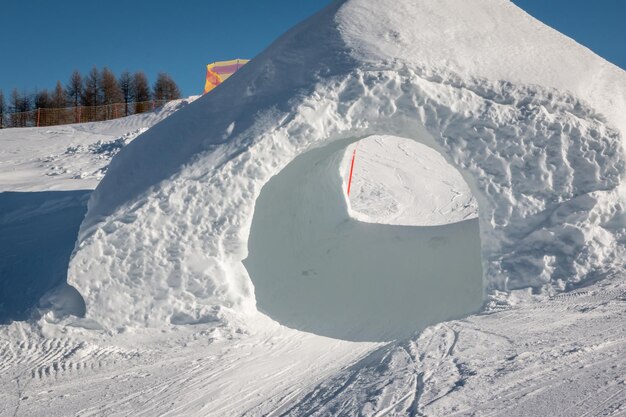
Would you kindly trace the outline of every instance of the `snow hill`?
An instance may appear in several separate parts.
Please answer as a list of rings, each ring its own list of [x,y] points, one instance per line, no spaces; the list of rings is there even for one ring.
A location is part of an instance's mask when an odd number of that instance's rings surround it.
[[[0,137],[14,149],[1,155],[2,189],[29,193],[3,192],[0,216],[3,281],[19,282],[21,271],[48,290],[36,305],[40,319],[0,326],[0,415],[385,416],[433,416],[626,415],[626,342],[624,258],[624,156],[622,146],[626,124],[626,73],[539,22],[505,0],[339,0],[288,32],[220,87],[159,121],[130,127],[131,118],[110,125],[68,126],[51,142],[58,129],[0,130]],[[358,145],[351,194],[346,193],[351,158]],[[41,292],[6,286],[6,290],[33,298]],[[97,184],[96,190],[59,195],[39,191],[74,192]],[[73,134],[92,138],[74,141]]]
[[[257,315],[253,278],[242,262],[252,254],[248,238],[255,213],[255,203],[270,179],[298,157],[315,148],[344,146],[372,135],[390,135],[411,139],[435,149],[462,173],[479,205],[481,253],[485,289],[489,292],[529,287],[550,292],[573,288],[623,269],[621,181],[624,169],[621,135],[625,128],[625,98],[613,86],[624,84],[625,73],[562,35],[542,25],[505,0],[375,2],[352,0],[338,1],[284,35],[213,94],[206,95],[143,134],[120,153],[90,199],[89,208],[69,270],[68,282],[80,292],[87,306],[87,317],[107,329],[209,321]],[[335,229],[349,216],[340,185],[344,180],[337,162],[328,161],[326,184],[311,204],[327,199],[337,208],[328,220]],[[277,210],[285,203],[275,200]]]

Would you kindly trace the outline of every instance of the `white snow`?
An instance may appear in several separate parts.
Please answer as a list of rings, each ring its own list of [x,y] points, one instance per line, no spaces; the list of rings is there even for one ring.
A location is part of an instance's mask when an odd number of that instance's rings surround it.
[[[467,184],[460,175],[437,151],[411,140],[390,136],[373,136],[364,139],[346,148],[346,155],[342,165],[344,178],[349,176],[349,168],[353,154],[355,160],[349,205],[350,217],[365,222],[420,226],[447,224],[478,217],[478,203],[473,197]]]
[[[109,157],[124,142],[92,195],[68,269],[68,283],[41,299],[42,320],[0,327],[0,415],[198,415],[207,416],[446,415],[626,415],[623,375],[626,355],[623,186],[626,119],[626,73],[535,20],[506,0],[340,0],[291,30],[221,86],[132,139],[146,125],[94,124],[88,142],[71,139],[81,127],[0,130],[0,183],[5,191],[71,190],[95,185]],[[14,230],[38,231],[29,213],[49,226],[65,207],[80,209],[84,198],[52,199],[54,210],[46,211],[46,198],[22,212],[12,193],[2,193],[15,205],[0,213],[1,238],[33,243]],[[351,196],[346,196],[347,171],[355,144],[359,146]],[[16,249],[3,265],[26,263]],[[68,211],[63,231],[78,226]],[[64,316],[83,308],[85,317]],[[19,247],[6,239],[0,249]],[[52,168],[37,158],[53,157]]]
[[[287,33],[213,94],[206,95],[145,133],[122,150],[91,198],[67,280],[80,291],[87,305],[87,317],[110,329],[138,326],[157,327],[183,316],[187,322],[256,314],[253,284],[242,262],[248,255],[248,238],[256,200],[263,186],[298,155],[339,140],[350,142],[376,134],[393,135],[431,146],[460,171],[478,202],[485,287],[489,291],[533,287],[550,291],[571,288],[623,267],[621,178],[625,167],[621,136],[622,116],[605,109],[621,104],[623,97],[613,86],[625,84],[624,72],[524,14],[504,0],[462,2],[446,1],[435,7],[426,1],[376,2],[352,0],[337,2]],[[387,53],[389,36],[414,45],[392,60]],[[441,26],[423,28],[407,17],[439,21]],[[578,98],[585,80],[593,81],[596,93]],[[447,67],[434,50],[440,48],[457,61]],[[484,41],[485,25],[506,41]],[[557,59],[537,59],[550,51]],[[462,35],[467,41],[453,42]],[[607,71],[590,71],[599,66]]]
[[[93,189],[103,177],[110,160],[124,145],[149,128],[197,98],[193,97],[188,99],[172,101],[155,111],[103,122],[66,125],[43,128],[0,129],[0,191],[38,191],[42,189],[42,175],[46,175],[45,190],[66,190]]]
[[[68,261],[75,244],[77,232],[86,212],[86,204],[91,191],[103,176],[112,157],[124,146],[142,132],[195,99],[193,98],[171,102],[153,112],[110,121],[43,128],[3,129],[0,133],[0,275],[0,322],[29,317],[33,303],[46,292],[66,281]],[[45,304],[48,307],[62,303],[66,311],[85,313],[84,301],[79,297],[68,303],[65,296],[77,292],[65,284],[56,290]]]
[[[466,84],[462,81],[483,79],[506,84],[502,88],[517,86],[541,86],[573,94],[576,99],[591,105],[596,112],[605,116],[623,133],[626,129],[626,100],[623,89],[616,91],[616,86],[624,84],[624,71],[562,34],[536,20],[508,0],[477,0],[403,1],[383,0],[374,2],[362,1],[349,1],[338,11],[337,22],[343,39],[357,59],[366,62],[376,69],[390,65],[389,61],[408,66],[419,65],[425,71],[424,75],[434,81],[452,83],[461,88]],[[486,87],[476,86],[475,93],[497,103],[506,98]],[[457,75],[451,80],[447,77],[450,73]]]

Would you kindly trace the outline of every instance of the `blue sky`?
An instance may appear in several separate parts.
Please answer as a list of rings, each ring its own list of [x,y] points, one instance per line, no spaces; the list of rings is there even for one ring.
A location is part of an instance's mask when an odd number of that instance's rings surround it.
[[[126,69],[130,71],[144,70],[152,82],[159,71],[167,72],[173,76],[186,96],[202,92],[206,63],[218,60],[253,57],[289,28],[329,3],[329,0],[239,0],[235,2],[180,1],[112,0],[97,2],[78,0],[3,0],[0,12],[0,25],[3,35],[0,70],[0,87],[7,96],[14,87],[28,91],[53,87],[58,79],[65,83],[74,68],[86,74],[94,64],[99,67],[108,66],[117,74]],[[626,26],[623,22],[626,11],[626,0],[513,0],[516,4],[534,16],[593,50],[613,63],[626,69]]]

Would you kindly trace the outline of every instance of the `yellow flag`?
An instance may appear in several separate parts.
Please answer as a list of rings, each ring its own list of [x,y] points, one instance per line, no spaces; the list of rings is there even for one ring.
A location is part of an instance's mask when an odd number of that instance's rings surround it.
[[[207,65],[207,71],[204,92],[205,94],[211,91],[238,70],[250,60],[244,59],[237,59],[233,60],[216,62]]]

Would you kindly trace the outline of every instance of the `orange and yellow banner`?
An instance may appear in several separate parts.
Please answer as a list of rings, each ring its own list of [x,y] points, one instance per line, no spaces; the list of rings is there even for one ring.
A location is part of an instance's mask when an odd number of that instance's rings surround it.
[[[207,65],[207,70],[204,94],[208,93],[232,75],[244,65],[250,61],[246,59],[237,59],[233,60],[216,62]]]

